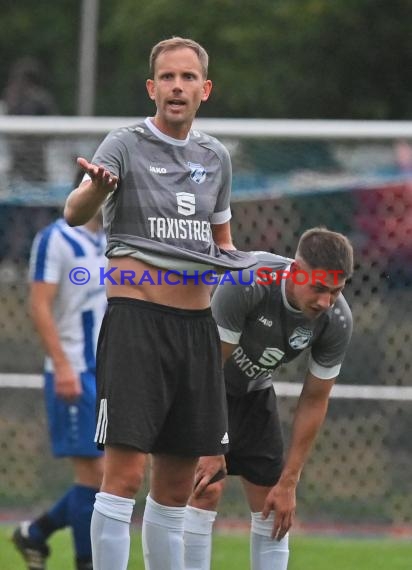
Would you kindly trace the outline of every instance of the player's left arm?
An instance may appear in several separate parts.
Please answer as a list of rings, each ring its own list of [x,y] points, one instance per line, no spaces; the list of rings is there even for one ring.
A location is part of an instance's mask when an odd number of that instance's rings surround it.
[[[283,469],[279,480],[267,495],[262,513],[265,519],[273,509],[275,513],[275,518],[272,537],[281,540],[293,524],[296,505],[296,490],[300,476],[313,444],[326,416],[330,392],[336,378],[326,379],[318,378],[309,371],[305,379],[294,417],[290,444]]]
[[[230,205],[231,201],[232,179],[232,167],[230,155],[226,147],[219,143],[216,149],[218,153],[221,164],[221,181],[216,200],[214,211],[210,219],[212,236],[215,243],[220,249],[227,250],[236,250],[232,240],[230,223],[231,215],[231,209]]]
[[[229,250],[234,250],[236,249],[233,243],[231,233],[230,222],[228,221],[221,224],[212,224],[211,228],[213,239],[216,244],[220,249]]]

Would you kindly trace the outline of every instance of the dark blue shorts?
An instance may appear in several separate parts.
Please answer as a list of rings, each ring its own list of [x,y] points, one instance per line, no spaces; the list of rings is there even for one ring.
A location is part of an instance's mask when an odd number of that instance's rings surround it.
[[[83,392],[82,396],[75,402],[69,404],[56,396],[54,388],[54,374],[45,372],[45,399],[49,430],[53,454],[57,457],[100,457],[103,453],[97,449],[94,442],[95,428],[96,388],[95,375],[89,371],[80,374]]]

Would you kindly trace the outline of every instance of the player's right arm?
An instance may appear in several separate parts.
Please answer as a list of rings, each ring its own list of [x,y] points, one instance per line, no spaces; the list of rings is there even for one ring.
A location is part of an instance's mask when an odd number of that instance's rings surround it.
[[[83,225],[93,217],[106,199],[110,192],[116,189],[118,178],[103,166],[99,166],[87,161],[85,158],[80,157],[76,160],[78,164],[90,178],[81,183],[78,188],[74,189],[67,198],[64,210],[64,216],[68,224],[72,226]]]
[[[296,490],[302,471],[314,442],[324,421],[327,411],[330,392],[336,378],[322,379],[317,377],[308,370],[294,417],[289,447],[284,466],[279,480],[268,493],[262,511],[265,519],[272,510],[275,514],[272,537],[281,540],[292,526],[295,514],[296,502]]]
[[[221,345],[222,357],[223,364],[225,363],[227,359],[231,356],[232,353],[238,345],[239,344],[233,344],[226,342],[221,341]]]
[[[80,396],[82,391],[80,381],[67,358],[60,341],[53,313],[53,305],[58,289],[58,284],[41,281],[33,281],[30,285],[29,305],[30,315],[47,354],[53,361],[55,381],[55,391],[58,396],[69,401],[75,399]]]
[[[67,400],[73,400],[81,394],[81,385],[80,380],[67,357],[59,335],[58,325],[54,315],[55,302],[57,297],[62,279],[67,278],[67,262],[72,259],[66,242],[59,230],[59,222],[55,222],[37,234],[31,247],[29,275],[30,282],[29,291],[29,308],[31,319],[43,345],[46,353],[52,361],[54,373],[55,391],[58,396]]]
[[[116,190],[122,174],[126,149],[124,141],[124,131],[120,129],[109,133],[96,151],[91,161],[81,157],[77,158],[77,164],[85,173],[85,179],[79,186],[70,193],[66,201],[64,212],[64,216],[68,224],[72,226],[82,225],[91,219],[97,212],[110,193]]]

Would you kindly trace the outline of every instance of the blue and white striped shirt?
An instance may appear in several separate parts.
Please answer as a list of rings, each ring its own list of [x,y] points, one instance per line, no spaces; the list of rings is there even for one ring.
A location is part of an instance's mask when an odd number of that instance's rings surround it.
[[[107,303],[104,286],[99,284],[100,267],[106,267],[106,260],[105,254],[106,240],[103,232],[94,233],[83,227],[72,228],[62,218],[41,230],[35,237],[31,252],[29,276],[30,282],[42,282],[58,284],[58,289],[53,308],[53,312],[60,340],[64,350],[74,370],[79,373],[89,370],[94,371],[96,363],[95,358],[98,334]],[[75,268],[81,268],[79,275],[86,281],[89,271],[90,279],[82,284],[75,285],[70,279],[71,271]],[[46,356],[45,363],[45,371],[53,371],[52,360]]]

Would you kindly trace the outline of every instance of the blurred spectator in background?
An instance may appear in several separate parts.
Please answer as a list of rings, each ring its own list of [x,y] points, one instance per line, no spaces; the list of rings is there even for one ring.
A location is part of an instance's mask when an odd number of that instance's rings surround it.
[[[412,287],[412,148],[409,142],[405,140],[400,140],[395,142],[393,149],[394,164],[398,177],[396,182],[374,188],[357,191],[357,209],[355,217],[356,224],[365,237],[361,253],[365,258],[378,265],[387,282],[389,289],[397,290]]]
[[[19,186],[24,185],[24,199],[29,199],[30,189],[26,185],[37,186],[47,182],[46,137],[37,135],[13,135],[8,137],[9,163],[5,186],[9,185],[11,202],[1,213],[1,238],[4,243],[2,250],[0,272],[0,281],[13,282],[21,279],[27,264],[28,253],[33,236],[51,220],[46,209],[41,207],[33,208],[21,205],[14,205],[14,200],[19,201]],[[7,84],[3,92],[4,110],[7,115],[37,116],[54,115],[58,112],[54,98],[46,86],[46,73],[40,62],[32,57],[23,57],[15,62],[11,67]]]
[[[412,148],[411,143],[403,139],[396,142],[394,146],[394,151],[396,163],[399,170],[402,175],[404,175],[408,191],[412,192]]]
[[[11,284],[19,282],[26,281],[27,271],[27,265],[30,252],[30,247],[35,234],[54,220],[59,214],[59,208],[56,206],[17,206],[7,203],[1,204],[0,213],[0,283],[6,283]]]
[[[45,72],[40,62],[31,57],[25,57],[16,61],[11,68],[8,81],[4,93],[5,112],[9,115],[20,115],[35,116],[54,115],[58,112],[54,98],[45,85]],[[44,145],[45,141],[44,137],[24,135],[10,138],[10,167],[9,176],[11,181],[43,182],[47,180],[45,153]]]

